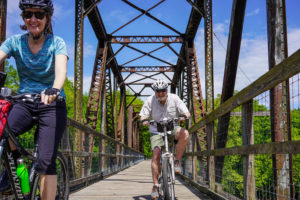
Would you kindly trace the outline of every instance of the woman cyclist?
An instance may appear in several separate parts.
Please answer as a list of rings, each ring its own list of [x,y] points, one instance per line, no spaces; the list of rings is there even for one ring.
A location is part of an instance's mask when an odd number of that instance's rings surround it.
[[[15,60],[20,81],[18,93],[41,93],[41,100],[33,103],[26,103],[20,102],[14,106],[9,115],[8,120],[8,125],[14,134],[19,135],[31,129],[33,124],[32,117],[34,116],[38,118],[39,126],[39,132],[38,145],[39,156],[37,159],[37,170],[41,177],[41,197],[43,200],[47,199],[55,200],[57,180],[55,159],[57,154],[58,145],[65,129],[67,116],[65,100],[55,101],[58,95],[65,97],[64,91],[62,89],[66,77],[67,67],[67,54],[65,42],[59,37],[53,35],[52,30],[51,19],[54,10],[52,0],[20,0],[19,5],[24,23],[21,27],[23,30],[27,30],[27,33],[20,35],[15,35],[4,41],[0,48],[0,64],[7,58],[13,56]],[[20,156],[13,150],[13,155],[15,159]]]

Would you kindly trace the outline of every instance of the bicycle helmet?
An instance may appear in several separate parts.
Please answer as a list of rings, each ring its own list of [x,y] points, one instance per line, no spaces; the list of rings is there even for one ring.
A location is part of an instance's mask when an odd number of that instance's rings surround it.
[[[168,85],[164,80],[159,79],[154,83],[153,82],[152,87],[155,91],[159,90],[163,90],[167,89]]]
[[[53,15],[54,9],[53,5],[52,0],[20,0],[19,3],[19,7],[22,11],[23,10],[27,8],[38,8],[46,10],[50,15],[51,16]]]

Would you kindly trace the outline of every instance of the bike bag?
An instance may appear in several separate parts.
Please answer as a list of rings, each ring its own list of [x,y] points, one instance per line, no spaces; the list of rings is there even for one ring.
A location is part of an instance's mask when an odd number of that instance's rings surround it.
[[[168,132],[169,131],[173,131],[174,129],[174,125],[173,121],[169,121],[166,126]],[[162,125],[158,123],[157,126],[157,131],[160,132],[164,132],[163,126]]]
[[[8,113],[11,107],[11,103],[9,101],[0,99],[0,138],[1,140],[4,130],[5,126],[7,122]]]

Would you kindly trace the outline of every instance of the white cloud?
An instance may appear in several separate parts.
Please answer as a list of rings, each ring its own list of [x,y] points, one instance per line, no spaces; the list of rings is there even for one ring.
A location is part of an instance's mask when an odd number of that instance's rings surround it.
[[[263,34],[249,37],[245,34],[242,40],[237,73],[236,80],[236,84],[235,89],[240,91],[258,78],[262,75],[268,71],[268,46],[266,35]],[[225,24],[216,24],[214,27],[214,31],[219,40],[219,42],[214,35],[213,37],[214,43],[214,53],[213,51],[214,59],[214,95],[221,94],[223,81],[224,72],[226,55],[226,51],[223,47],[227,48],[228,34],[223,31],[227,28]],[[205,70],[204,37],[204,30],[200,29],[195,39],[196,48],[201,84],[204,97],[205,95]],[[300,28],[296,29],[292,29],[288,30],[288,41],[289,55],[290,55],[300,48]]]
[[[247,18],[249,16],[251,16],[259,14],[260,10],[259,8],[256,9],[246,14]]]
[[[74,15],[74,8],[66,9],[66,7],[64,7],[60,4],[58,3],[56,3],[60,1],[56,1],[55,3],[54,1],[54,15],[53,13],[54,19],[59,19],[63,17],[64,18],[69,15]]]
[[[300,49],[300,28],[296,29],[293,29],[289,30],[288,28],[288,51],[289,55],[290,55],[296,51],[296,50]]]
[[[91,57],[89,56],[95,57],[96,53],[96,47],[90,44],[86,43],[83,48],[84,48],[84,57]]]
[[[21,13],[21,12],[18,6],[19,1],[8,1],[7,4],[7,13],[6,30],[6,36],[8,37],[14,35],[12,34],[20,33],[21,31],[19,27],[19,25],[23,24],[23,21],[20,15]]]

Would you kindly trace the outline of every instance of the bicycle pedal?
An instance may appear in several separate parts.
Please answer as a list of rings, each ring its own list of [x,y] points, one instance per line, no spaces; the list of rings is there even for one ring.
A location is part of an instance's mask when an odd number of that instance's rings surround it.
[[[159,177],[158,182],[160,185],[162,182],[162,177]]]

